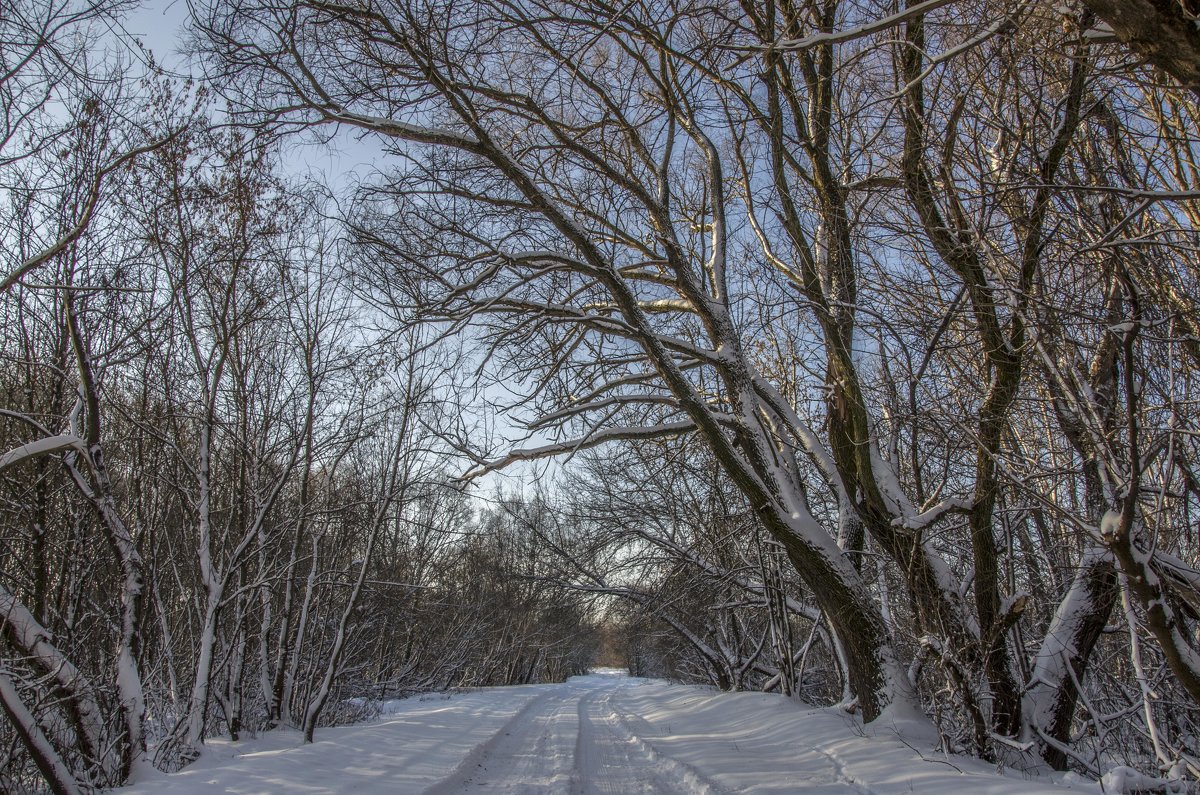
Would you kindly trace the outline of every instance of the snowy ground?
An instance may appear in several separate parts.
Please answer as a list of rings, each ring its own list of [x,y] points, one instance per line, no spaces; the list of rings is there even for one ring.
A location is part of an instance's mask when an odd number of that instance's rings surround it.
[[[239,744],[211,740],[201,760],[175,775],[160,774],[114,793],[125,795],[183,795],[217,793],[431,793],[594,793],[628,795],[639,793],[812,793],[961,795],[1023,795],[1068,792],[1047,782],[1031,782],[1011,772],[1004,776],[979,761],[941,755],[908,733],[903,741],[894,730],[872,725],[869,736],[854,719],[833,709],[807,709],[776,695],[726,694],[601,671],[560,684],[499,688],[395,702],[391,714],[367,724],[318,731],[315,744],[301,745],[297,733],[275,732]],[[1084,791],[1099,792],[1099,787],[1080,784]]]

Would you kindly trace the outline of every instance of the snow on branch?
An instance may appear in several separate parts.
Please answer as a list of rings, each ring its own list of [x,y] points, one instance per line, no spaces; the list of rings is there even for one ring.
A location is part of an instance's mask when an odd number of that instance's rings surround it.
[[[83,439],[73,434],[62,434],[37,440],[20,446],[11,450],[0,457],[0,473],[22,462],[68,449],[73,449],[86,454],[86,445]]]
[[[473,480],[490,472],[499,470],[519,461],[536,460],[563,454],[572,455],[577,452],[611,442],[620,441],[654,439],[675,437],[694,430],[696,425],[690,420],[681,421],[649,426],[613,428],[598,431],[582,438],[541,446],[514,450],[502,458],[485,463],[459,477],[463,481]]]
[[[65,654],[51,642],[51,634],[13,593],[0,584],[0,631],[11,646],[28,659],[41,674],[54,681],[64,694],[70,694],[77,717],[78,741],[86,752],[98,759],[105,753],[103,740],[104,722],[103,714],[95,697],[94,685]]]
[[[336,106],[320,110],[326,122],[345,124],[391,137],[423,144],[446,146],[478,154],[482,149],[480,143],[475,139],[448,129],[429,127],[404,122],[386,117],[376,116],[348,111]]]
[[[511,265],[519,265],[539,267],[565,267],[573,270],[590,272],[594,269],[584,261],[553,250],[521,250],[499,255]]]
[[[658,299],[650,301],[640,301],[639,306],[644,312],[651,313],[660,313],[677,312],[694,313],[695,309],[689,301],[682,299]]]
[[[638,386],[655,386],[651,383],[660,377],[657,371],[649,371],[615,378],[600,385],[584,395],[576,397],[575,401],[577,404],[590,403],[619,388]],[[703,363],[694,360],[678,363],[681,371],[692,370]],[[666,397],[675,402],[675,398],[664,393],[661,397]]]
[[[22,701],[11,677],[5,668],[0,668],[0,706],[17,736],[30,751],[34,761],[53,792],[68,795],[82,795],[82,790],[72,773],[46,736],[36,717]]]
[[[892,525],[914,531],[923,530],[950,513],[968,513],[971,509],[974,501],[958,498],[950,498],[939,502],[931,507],[918,514],[895,519]]]
[[[737,48],[771,51],[796,52],[827,44],[838,44],[869,36],[878,32],[898,26],[909,20],[952,3],[955,0],[925,0],[888,16],[841,31],[822,32],[795,39],[781,39],[771,44],[748,48]]]
[[[1200,571],[1176,556],[1156,547],[1151,553],[1151,565],[1155,572],[1159,574],[1163,581],[1178,597],[1189,605],[1196,613],[1200,614]]]
[[[600,410],[629,405],[644,405],[648,404],[676,406],[678,402],[673,396],[667,395],[633,394],[621,394],[601,399],[578,403],[543,415],[530,422],[527,426],[531,431],[548,426],[578,415]]]

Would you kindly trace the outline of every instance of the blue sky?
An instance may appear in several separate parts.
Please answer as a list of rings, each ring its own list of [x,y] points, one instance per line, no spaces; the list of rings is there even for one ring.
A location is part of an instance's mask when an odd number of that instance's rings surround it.
[[[283,146],[283,165],[299,178],[311,177],[341,192],[353,184],[355,175],[366,176],[374,167],[387,168],[387,157],[373,137],[340,133],[327,144],[307,143],[299,135]],[[114,36],[134,38],[153,53],[156,62],[169,72],[183,78],[200,70],[181,51],[185,25],[189,12],[186,0],[146,0],[124,18],[123,31],[115,31]],[[522,490],[520,482],[541,479],[558,472],[559,462],[543,460],[513,465],[502,473],[491,473],[476,481],[476,494],[486,495],[498,487]],[[496,416],[496,430],[501,437],[519,440],[525,433],[503,416]],[[484,400],[505,402],[513,397],[502,385],[492,385],[485,390]],[[514,447],[536,446],[552,441],[544,434],[535,434],[530,438],[512,443]],[[502,445],[496,452],[501,455],[506,451]],[[471,468],[464,461],[463,470]]]

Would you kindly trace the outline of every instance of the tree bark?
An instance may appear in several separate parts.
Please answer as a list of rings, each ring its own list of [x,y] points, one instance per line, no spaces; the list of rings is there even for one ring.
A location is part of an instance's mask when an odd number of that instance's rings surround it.
[[[54,795],[81,795],[82,791],[74,777],[59,754],[43,733],[35,717],[21,701],[14,684],[8,674],[0,670],[0,706],[18,738],[25,747]]]
[[[1110,27],[1118,39],[1135,53],[1166,73],[1200,98],[1200,3],[1195,0],[1084,0],[1084,4]]]

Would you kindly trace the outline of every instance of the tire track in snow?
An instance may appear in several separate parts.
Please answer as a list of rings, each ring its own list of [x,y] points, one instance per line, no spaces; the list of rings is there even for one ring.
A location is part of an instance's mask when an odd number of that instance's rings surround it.
[[[615,697],[619,690],[608,689],[595,694],[594,707],[589,702],[586,716],[581,699],[581,718],[586,717],[590,729],[602,738],[597,744],[611,757],[620,757],[620,762],[610,766],[612,773],[607,774],[602,770],[585,770],[582,780],[586,782],[585,795],[619,795],[630,792],[676,794],[725,795],[726,791],[693,767],[655,748],[648,739],[655,733],[652,727],[638,715],[626,712],[617,706]],[[624,782],[619,777],[620,770],[639,771],[642,778]]]
[[[638,718],[623,713],[615,706],[614,695],[619,689],[605,683],[598,685],[560,685],[532,700],[488,739],[474,748],[450,775],[429,789],[425,795],[457,795],[461,793],[569,793],[573,795],[724,795],[725,791],[711,782],[693,768],[655,749],[644,737],[648,732],[632,724]]]
[[[840,781],[860,795],[876,795],[875,791],[865,784],[856,779],[848,770],[846,764],[837,753],[827,751],[818,747],[814,747],[811,749],[830,761],[834,768],[835,774]]]
[[[575,789],[574,747],[578,729],[577,703],[579,691],[576,686],[562,685],[532,700],[487,740],[474,748],[448,777],[427,790],[425,795],[454,795],[458,793],[561,793]]]
[[[694,787],[686,786],[676,777],[670,776],[659,766],[654,752],[629,733],[622,731],[609,702],[610,695],[593,692],[581,697],[578,703],[579,729],[576,746],[575,765],[577,786],[572,795],[669,795],[698,791]]]

